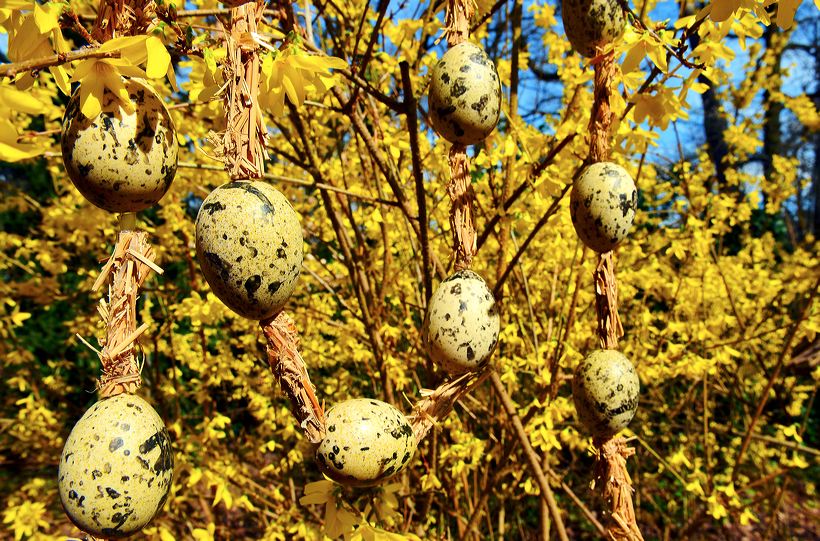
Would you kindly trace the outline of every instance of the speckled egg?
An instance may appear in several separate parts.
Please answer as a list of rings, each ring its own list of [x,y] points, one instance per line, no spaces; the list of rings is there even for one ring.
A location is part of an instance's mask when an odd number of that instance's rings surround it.
[[[434,292],[429,302],[423,328],[423,339],[429,354],[435,363],[450,374],[460,374],[475,370],[487,362],[497,343],[500,327],[500,320],[493,294],[479,275],[469,270],[460,270],[443,281]]]
[[[137,212],[156,204],[169,189],[177,168],[177,146],[173,122],[161,98],[147,82],[137,79],[126,79],[124,83],[136,111],[126,114],[110,91],[106,91],[100,113],[95,118],[87,118],[80,112],[79,89],[72,96],[65,111],[61,143],[62,154],[67,174],[82,195],[93,204],[111,212]]]
[[[486,138],[495,128],[499,119],[501,99],[501,90],[500,81],[493,63],[481,47],[470,42],[462,42],[447,51],[433,69],[428,93],[429,117],[432,126],[438,134],[450,142],[466,145],[478,143]]]
[[[601,253],[614,249],[627,235],[631,229],[637,208],[637,190],[634,182],[628,172],[618,165],[608,162],[600,162],[589,166],[574,182],[571,193],[570,208],[572,221],[579,238],[591,249]]]
[[[169,435],[162,420],[153,408],[137,395],[121,394],[99,401],[89,408],[73,428],[64,446],[59,465],[58,479],[59,493],[64,508],[71,521],[79,528],[97,537],[120,538],[134,534],[146,526],[163,507],[171,486],[174,461]]]
[[[624,33],[626,20],[622,9],[617,0],[562,0],[562,18],[566,35],[575,50],[581,55],[591,58],[597,56],[606,45],[621,37]]]
[[[221,186],[212,191],[204,201],[196,218],[196,251],[203,275],[216,296],[226,305],[238,314],[249,319],[262,320],[276,315],[283,307],[295,288],[301,269],[303,258],[302,246],[303,240],[299,216],[284,195],[265,182],[236,181]]]
[[[638,376],[631,362],[617,350],[596,350],[587,356],[579,365],[574,374],[572,390],[575,407],[580,421],[595,438],[607,438],[616,434],[628,425],[637,410],[640,386]]]
[[[416,449],[416,441],[410,422],[397,408],[385,402],[365,398],[347,400],[332,407],[326,413],[326,434],[316,451],[316,461],[321,471],[340,484],[351,486],[367,486],[376,484],[398,473],[407,466]]]

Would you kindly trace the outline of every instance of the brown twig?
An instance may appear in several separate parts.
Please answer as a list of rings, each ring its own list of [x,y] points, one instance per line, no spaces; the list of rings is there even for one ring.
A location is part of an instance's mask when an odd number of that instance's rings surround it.
[[[310,380],[305,363],[298,351],[299,340],[298,332],[292,319],[283,311],[274,318],[259,322],[267,340],[267,348],[269,366],[283,392],[289,397],[291,404],[291,412],[295,416],[309,441],[313,443],[321,442],[325,434],[325,422],[324,411],[315,394],[315,389]]]
[[[496,284],[493,291],[496,298],[498,298],[507,279],[530,244],[535,237],[546,224],[550,218],[558,209],[560,202],[572,186],[567,184],[558,195],[554,198],[552,203],[533,228],[533,229],[521,245],[514,256],[510,261]]]
[[[755,411],[750,422],[735,461],[732,473],[732,481],[736,480],[742,463],[749,446],[756,425],[762,414],[764,408],[769,398],[771,390],[780,373],[785,361],[791,350],[793,341],[799,328],[813,303],[815,297],[820,286],[820,277],[818,277],[814,284],[808,297],[801,308],[799,313],[787,334],[785,342],[779,354],[775,368],[769,378],[766,386],[762,392]]]
[[[399,203],[395,201],[381,198],[374,197],[349,191],[335,186],[310,180],[265,173],[262,178],[275,181],[303,186],[320,190],[338,193],[342,194],[353,199],[371,203],[375,203],[393,207],[398,207]],[[177,168],[186,168],[219,171],[223,171],[224,167],[213,165],[202,164],[193,162],[179,162]]]
[[[65,53],[56,54],[25,61],[0,65],[0,77],[7,77],[12,78],[20,73],[34,71],[38,71],[50,67],[57,66],[76,61],[93,58],[118,58],[122,55],[120,51],[107,51],[101,52],[97,50],[97,47],[89,47]]]
[[[416,198],[418,213],[418,220],[420,228],[420,240],[422,256],[423,281],[425,304],[432,295],[432,276],[426,198],[424,187],[423,170],[418,141],[417,101],[413,93],[409,64],[403,60],[400,64],[405,110],[410,140],[411,160],[416,192]]]
[[[504,202],[502,206],[503,212],[496,212],[487,222],[477,240],[477,249],[481,248],[492,233],[495,226],[501,219],[506,212],[523,194],[527,189],[533,186],[532,181],[538,178],[545,168],[553,163],[558,154],[573,140],[577,134],[573,133],[567,135],[550,149],[544,157],[537,163],[533,165],[527,179],[520,184]],[[581,168],[572,174],[573,179]]]
[[[530,443],[529,438],[513,403],[506,391],[497,373],[492,372],[490,378],[492,385],[513,425],[516,435],[524,450],[531,470],[541,491],[542,496],[546,498],[547,504],[559,538],[563,541],[568,541],[567,533],[551,488],[540,464],[540,459]]]

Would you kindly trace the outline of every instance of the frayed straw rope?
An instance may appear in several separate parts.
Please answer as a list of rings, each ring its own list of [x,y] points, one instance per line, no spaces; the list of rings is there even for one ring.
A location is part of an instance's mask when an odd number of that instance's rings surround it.
[[[98,307],[98,311],[106,326],[105,338],[100,340],[101,350],[95,349],[82,338],[79,338],[98,355],[102,364],[102,375],[97,385],[102,399],[126,392],[134,393],[141,385],[141,362],[137,361],[135,350],[138,338],[150,327],[146,324],[136,327],[136,306],[139,289],[152,272],[162,273],[162,269],[153,262],[153,250],[148,242],[146,231],[124,230],[119,233],[118,241],[109,259],[92,287],[92,291],[97,291],[105,283],[110,281],[107,303],[103,298]]]
[[[474,205],[475,193],[471,183],[469,171],[469,162],[464,145],[453,144],[449,154],[449,163],[451,179],[447,189],[451,202],[450,214],[449,218],[453,237],[455,256],[455,270],[461,270],[470,267],[472,260],[477,249],[477,237],[474,220]]]
[[[626,459],[636,453],[635,449],[626,445],[626,441],[621,437],[615,437],[605,442],[596,442],[598,451],[591,488],[595,490],[598,486],[600,496],[603,500],[606,517],[609,523],[608,528],[609,537],[614,541],[644,541],[637,524],[632,498],[633,490],[630,477],[626,467]]]
[[[474,220],[474,204],[475,194],[472,187],[469,169],[470,165],[465,146],[453,143],[449,155],[450,181],[447,190],[451,200],[450,221],[453,238],[456,271],[469,268],[477,248],[477,239]],[[450,48],[468,39],[469,35],[469,22],[475,10],[475,2],[471,0],[448,0],[445,18],[445,33]]]
[[[223,67],[227,87],[224,104],[226,127],[225,132],[209,133],[208,138],[214,149],[214,154],[224,162],[232,180],[257,179],[264,177],[264,163],[266,155],[267,129],[258,100],[258,91],[260,80],[260,57],[258,53],[259,44],[253,37],[257,30],[257,25],[263,14],[265,5],[264,1],[258,0],[232,9],[231,26],[223,29],[227,52]]]
[[[610,539],[618,541],[642,541],[643,537],[637,525],[632,498],[633,487],[626,466],[626,459],[635,452],[633,448],[628,448],[622,437],[614,437],[606,441],[595,441],[598,453],[594,470],[594,479],[590,486],[597,491],[604,504],[607,527]],[[614,116],[610,108],[611,86],[615,71],[614,53],[608,53],[595,59],[594,104],[588,128],[590,135],[589,162],[594,163],[609,160],[611,143],[611,129]],[[598,337],[601,347],[608,349],[618,349],[618,338],[624,333],[618,311],[618,292],[614,261],[612,252],[601,253],[594,273]]]
[[[468,373],[446,382],[434,390],[423,390],[422,395],[426,396],[416,403],[409,418],[417,442],[420,443],[432,429],[452,411],[456,403],[461,397],[482,383],[490,374],[491,367],[486,367],[480,372]]]
[[[325,420],[324,411],[315,394],[315,389],[309,378],[306,365],[298,351],[299,340],[297,328],[292,318],[282,311],[274,319],[259,322],[268,341],[267,348],[269,366],[283,392],[290,398],[292,414],[297,418],[309,441],[313,443],[320,443],[325,435]]]

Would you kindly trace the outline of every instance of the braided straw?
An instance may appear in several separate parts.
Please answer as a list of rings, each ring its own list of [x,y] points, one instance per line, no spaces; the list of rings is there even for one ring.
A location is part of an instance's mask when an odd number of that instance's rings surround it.
[[[141,386],[140,365],[137,361],[135,352],[136,342],[140,335],[148,329],[148,325],[144,324],[137,328],[136,321],[136,307],[138,291],[152,271],[162,274],[162,270],[153,261],[153,250],[148,241],[146,232],[137,230],[125,229],[119,233],[118,241],[111,256],[91,289],[96,292],[104,283],[110,279],[108,302],[101,300],[97,309],[106,325],[106,336],[101,341],[102,351],[98,352],[102,365],[102,375],[98,383],[99,393],[102,398],[114,396],[125,392],[134,393]]]
[[[477,248],[477,238],[474,219],[474,208],[475,193],[471,185],[470,165],[465,146],[454,143],[449,152],[450,181],[447,190],[451,201],[450,220],[455,256],[455,271],[469,268]],[[450,48],[464,41],[469,37],[469,22],[475,7],[473,0],[448,0],[445,18],[445,34]]]
[[[227,52],[223,67],[225,79],[228,83],[224,103],[226,130],[218,134],[210,133],[208,138],[214,147],[215,155],[223,159],[232,180],[259,179],[264,176],[264,162],[266,155],[267,131],[258,99],[258,91],[260,79],[260,58],[258,52],[259,47],[255,37],[258,23],[263,15],[265,2],[257,0],[232,9],[230,27],[222,27]]]
[[[266,153],[267,131],[258,101],[258,91],[260,80],[260,67],[259,46],[253,36],[263,15],[265,4],[262,0],[256,0],[232,8],[230,25],[222,28],[227,51],[224,67],[226,80],[228,84],[224,103],[226,128],[222,133],[209,135],[217,156],[222,158],[233,182],[263,178]],[[282,392],[289,397],[292,413],[296,418],[310,443],[320,443],[325,434],[325,418],[323,408],[316,397],[315,390],[309,378],[306,365],[298,351],[299,341],[298,331],[292,318],[283,312],[259,323],[267,341],[266,348],[269,366]]]
[[[267,348],[269,366],[280,387],[290,400],[292,413],[296,417],[310,442],[315,443],[321,442],[325,435],[325,418],[323,409],[315,395],[315,389],[309,378],[306,365],[298,351],[299,340],[298,331],[292,318],[283,312],[274,318],[259,322],[268,341]]]
[[[593,491],[597,487],[604,505],[609,537],[616,541],[643,541],[642,536],[637,524],[632,497],[633,488],[626,466],[626,459],[635,453],[634,448],[627,447],[625,440],[618,436],[605,441],[595,441],[598,452],[594,469]],[[611,124],[614,116],[610,108],[611,87],[615,72],[615,54],[611,52],[595,59],[594,102],[588,129],[590,134],[589,162],[594,163],[609,160],[611,144]],[[618,292],[613,252],[601,253],[594,274],[598,337],[601,347],[607,349],[617,349],[619,339],[624,333],[618,310]]]

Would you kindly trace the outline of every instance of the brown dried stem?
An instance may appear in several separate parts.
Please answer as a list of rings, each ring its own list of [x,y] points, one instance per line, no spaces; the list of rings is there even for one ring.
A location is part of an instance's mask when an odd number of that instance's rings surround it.
[[[126,392],[134,393],[141,386],[140,367],[135,354],[135,348],[138,337],[148,328],[147,323],[137,328],[136,319],[136,306],[138,291],[152,270],[160,274],[162,270],[152,262],[153,250],[149,244],[146,232],[132,229],[125,229],[120,232],[118,241],[110,258],[103,268],[92,289],[96,291],[110,278],[108,302],[101,300],[98,310],[106,325],[106,337],[100,341],[103,350],[99,354],[102,365],[102,375],[98,383],[101,398],[113,396]]]
[[[120,51],[107,51],[101,52],[95,47],[90,47],[64,53],[56,54],[15,63],[3,64],[0,68],[0,77],[7,77],[12,78],[21,73],[25,72],[38,71],[49,67],[58,66],[75,61],[92,58],[118,58],[122,55]]]
[[[644,541],[637,524],[632,498],[633,489],[631,484],[631,480],[626,467],[626,459],[636,453],[635,449],[626,445],[626,441],[621,437],[615,437],[603,442],[595,442],[598,449],[592,485],[593,490],[599,489],[599,493],[604,502],[604,516],[607,522],[609,538],[614,541]]]
[[[469,163],[465,147],[455,144],[450,149],[449,160],[451,179],[447,189],[451,200],[450,223],[453,237],[455,256],[455,269],[459,270],[470,267],[477,248],[477,237],[474,220],[474,204],[475,194],[470,181]]]
[[[226,130],[218,134],[209,134],[216,156],[223,158],[232,180],[263,178],[264,173],[265,147],[267,139],[267,131],[257,97],[260,78],[260,58],[258,52],[259,47],[253,36],[257,31],[257,25],[264,12],[264,2],[258,0],[232,9],[230,28],[224,28],[227,52],[223,68],[228,85],[225,95]]]
[[[292,412],[311,443],[320,443],[325,435],[325,420],[324,411],[315,394],[315,389],[309,378],[306,365],[298,351],[299,337],[293,319],[282,311],[275,318],[259,322],[267,339],[267,348],[269,366],[282,390],[290,399]]]

